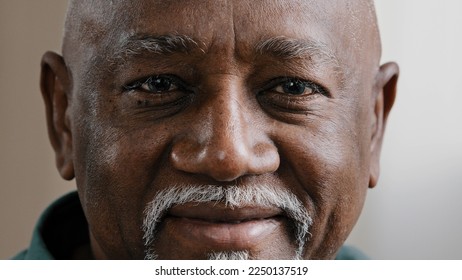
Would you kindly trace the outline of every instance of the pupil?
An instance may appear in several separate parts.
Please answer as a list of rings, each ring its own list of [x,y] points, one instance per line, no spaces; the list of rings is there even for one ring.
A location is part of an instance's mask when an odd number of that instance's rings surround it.
[[[153,78],[148,84],[150,90],[154,92],[160,92],[167,91],[169,90],[171,86],[171,82],[169,79],[161,78]]]
[[[297,95],[303,94],[305,90],[305,86],[302,82],[298,81],[289,81],[283,85],[283,89],[286,93],[290,94]]]

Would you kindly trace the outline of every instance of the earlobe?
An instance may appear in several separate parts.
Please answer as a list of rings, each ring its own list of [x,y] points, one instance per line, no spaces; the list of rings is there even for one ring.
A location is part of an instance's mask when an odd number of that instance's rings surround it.
[[[387,119],[395,100],[396,94],[397,84],[399,73],[399,68],[397,64],[392,62],[393,63],[388,63],[381,66],[378,73],[374,90],[375,92],[373,102],[374,119],[372,127],[371,144],[371,151],[370,174],[369,187],[372,188],[376,186],[380,172],[380,156],[384,133]]]
[[[73,154],[72,145],[72,133],[70,119],[70,84],[68,72],[63,58],[58,54],[51,52],[47,52],[42,56],[41,71],[41,77],[40,86],[46,109],[46,115],[49,139],[56,155],[56,164],[61,176],[66,180],[70,180],[74,178]]]

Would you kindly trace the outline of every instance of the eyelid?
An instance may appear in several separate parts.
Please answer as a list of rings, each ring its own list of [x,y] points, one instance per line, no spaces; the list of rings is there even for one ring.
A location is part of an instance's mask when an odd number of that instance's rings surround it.
[[[156,75],[152,75],[143,77],[144,78],[137,79],[124,85],[123,88],[126,91],[137,90],[141,88],[143,84],[147,82],[151,79],[160,77],[168,79],[170,79],[175,86],[179,89],[189,90],[188,89],[187,85],[185,82],[175,75],[169,74],[160,74]],[[145,92],[147,90],[141,89]]]
[[[323,86],[315,82],[308,80],[300,78],[294,77],[279,77],[271,80],[266,87],[264,87],[263,91],[273,90],[275,88],[282,85],[282,84],[291,80],[295,81],[299,81],[303,83],[303,84],[312,88],[313,88],[313,93],[309,94],[311,95],[316,94],[321,94],[327,97],[331,97],[331,95],[329,91]]]

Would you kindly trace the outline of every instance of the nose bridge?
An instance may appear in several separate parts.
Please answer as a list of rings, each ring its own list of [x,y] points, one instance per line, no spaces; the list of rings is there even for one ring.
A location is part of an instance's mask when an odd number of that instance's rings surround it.
[[[250,130],[249,124],[246,119],[246,109],[243,102],[242,90],[237,79],[233,76],[225,75],[209,82],[215,85],[216,91],[207,93],[207,101],[204,105],[205,114],[207,117],[206,125],[209,126],[199,130],[205,132],[202,136],[197,161],[196,163],[200,173],[207,173],[215,179],[225,181],[232,180],[249,172],[253,158],[257,156],[253,152],[253,144],[249,136]]]
[[[220,157],[239,156],[245,156],[251,149],[252,143],[249,142],[249,126],[246,117],[246,109],[243,103],[242,97],[239,93],[240,90],[236,82],[232,83],[226,83],[220,88],[218,92],[209,98],[209,103],[206,107],[210,128],[210,134],[207,139],[204,148]]]
[[[226,75],[214,80],[210,80],[213,89],[204,94],[204,99],[195,115],[201,118],[195,123],[196,127],[181,140],[173,146],[172,155],[173,164],[176,168],[189,173],[197,173],[204,174],[218,181],[230,181],[247,174],[256,174],[274,171],[279,164],[279,159],[274,150],[268,149],[268,145],[264,145],[266,149],[261,148],[261,143],[254,138],[258,134],[256,124],[250,121],[251,109],[247,102],[243,86],[237,77]]]

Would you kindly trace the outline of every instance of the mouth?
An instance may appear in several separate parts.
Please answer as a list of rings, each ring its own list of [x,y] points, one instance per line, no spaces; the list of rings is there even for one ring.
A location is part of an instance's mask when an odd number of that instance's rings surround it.
[[[245,250],[254,247],[271,235],[285,224],[286,218],[282,210],[277,208],[267,208],[247,206],[248,207],[231,208],[219,203],[209,203],[193,204],[189,203],[172,207],[165,216],[163,221],[168,228],[173,229],[170,234],[175,234],[177,239],[192,242],[196,244],[216,250]]]

